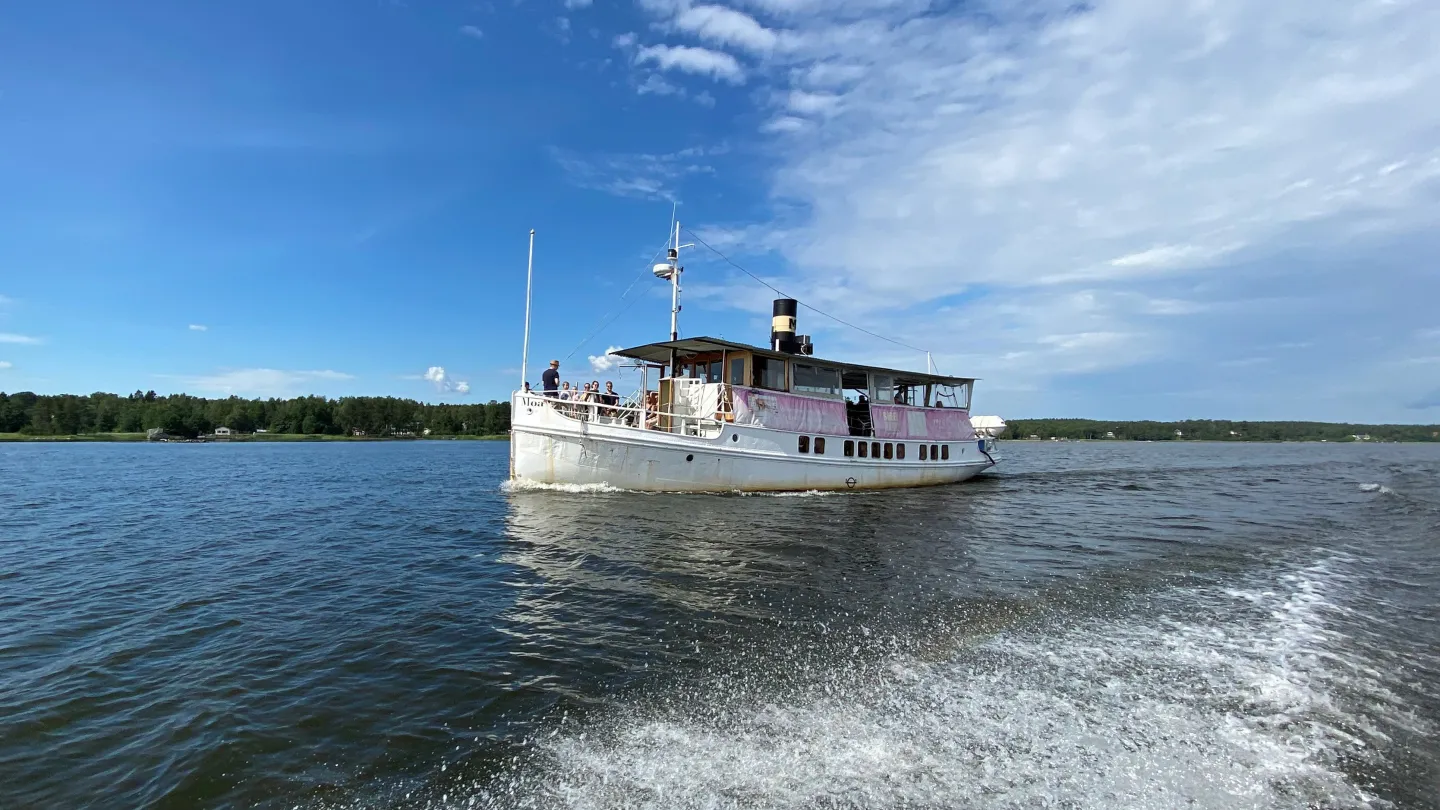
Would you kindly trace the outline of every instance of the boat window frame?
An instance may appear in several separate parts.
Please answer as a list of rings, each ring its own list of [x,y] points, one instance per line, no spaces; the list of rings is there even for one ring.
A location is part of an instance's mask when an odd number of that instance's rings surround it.
[[[752,383],[750,387],[758,389],[782,392],[788,392],[789,374],[789,361],[781,358],[763,355],[753,355],[750,365],[751,371],[750,379]],[[779,388],[768,385],[761,378],[761,369],[766,368],[773,363],[780,363]]]
[[[870,394],[869,398],[872,403],[887,404],[895,404],[894,375],[870,372]]]
[[[799,395],[830,399],[843,399],[842,369],[838,367],[822,365],[810,363],[790,362],[790,392]],[[818,389],[812,385],[803,387],[799,381],[799,373],[802,368],[808,370],[817,372],[817,376],[828,371],[832,377],[830,388]]]
[[[825,449],[826,443],[824,437],[816,436],[812,442],[813,454],[820,455],[825,455]]]

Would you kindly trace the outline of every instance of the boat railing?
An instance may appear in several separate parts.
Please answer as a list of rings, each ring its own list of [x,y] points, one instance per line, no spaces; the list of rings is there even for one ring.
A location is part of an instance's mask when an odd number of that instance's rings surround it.
[[[550,408],[560,415],[574,420],[596,424],[641,428],[701,437],[714,437],[721,433],[725,423],[719,419],[665,411],[626,398],[613,405],[590,399],[567,400],[541,394],[520,392],[517,396],[520,403],[528,407]]]

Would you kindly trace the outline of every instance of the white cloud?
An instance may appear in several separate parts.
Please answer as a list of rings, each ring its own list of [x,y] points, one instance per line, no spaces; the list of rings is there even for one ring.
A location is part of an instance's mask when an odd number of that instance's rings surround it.
[[[786,105],[791,112],[801,115],[824,115],[832,113],[838,108],[840,101],[840,96],[832,93],[816,93],[797,89],[791,91],[787,100]]]
[[[294,371],[259,368],[220,371],[214,374],[180,378],[187,386],[201,392],[254,397],[282,397],[315,392],[317,384],[345,381],[354,379],[353,375],[331,370]]]
[[[640,48],[633,59],[637,65],[653,63],[662,70],[677,70],[693,74],[709,76],[716,80],[737,84],[743,83],[745,75],[737,60],[728,53],[698,47],[654,45]]]
[[[208,327],[204,325],[198,324],[189,324],[188,329],[192,331],[203,332],[208,331]]]
[[[11,333],[0,333],[0,343],[10,344],[31,345],[37,345],[43,343],[42,339],[36,337]]]
[[[1440,216],[1440,34],[1440,4],[1416,0],[1209,0],[1194,2],[1036,0],[1019,6],[991,1],[950,7],[923,0],[740,0],[777,38],[770,51],[726,41],[755,55],[744,68],[776,166],[770,185],[773,209],[753,227],[784,232],[784,240],[750,234],[749,245],[777,251],[786,269],[776,286],[884,332],[918,342],[941,334],[984,349],[951,358],[1021,382],[1059,373],[1091,373],[1144,363],[1202,339],[1187,332],[1196,319],[1249,331],[1266,345],[1316,343],[1307,356],[1334,352],[1299,319],[1287,322],[1291,333],[1263,332],[1270,319],[1226,320],[1253,285],[1268,302],[1320,296],[1303,272],[1269,289],[1255,279],[1276,278],[1296,250],[1420,233]],[[639,0],[661,29],[721,42],[698,25],[678,28],[689,2]],[[1360,311],[1336,284],[1316,312]],[[1382,290],[1376,272],[1359,263],[1350,272],[1362,290]],[[1086,292],[1097,302],[1076,325],[1075,298]],[[924,333],[913,329],[912,308],[931,311]],[[1259,356],[1234,346],[1208,361]],[[986,295],[952,305],[936,303],[978,291]],[[1274,370],[1258,365],[1230,368],[1236,374]],[[1435,322],[1394,320],[1411,331]],[[1434,265],[1418,254],[1409,265]]]
[[[753,17],[726,7],[711,5],[700,5],[683,10],[672,21],[674,28],[694,35],[703,40],[720,45],[727,45],[757,52],[768,52],[776,47],[779,37],[776,32],[761,25]]]
[[[966,13],[913,16],[903,7],[879,19],[846,22],[824,14],[795,19],[794,46],[785,71],[769,73],[790,116],[834,113],[829,123],[790,143],[776,186],[808,208],[805,238],[791,243],[788,258],[817,272],[841,272],[861,286],[900,273],[918,299],[978,282],[1009,285],[1148,276],[1212,265],[1227,254],[1267,242],[1294,224],[1363,209],[1410,224],[1428,215],[1415,209],[1422,185],[1440,176],[1440,151],[1431,134],[1440,123],[1440,8],[1431,4],[1221,0],[1184,6],[1137,0],[1101,0],[1079,14],[1058,0],[1024,15],[996,7],[988,23]],[[843,101],[811,92],[813,74],[833,65],[865,66],[847,74]],[[796,132],[800,127],[772,122],[767,131]]]
[[[637,41],[637,37],[635,33],[631,32],[627,32],[615,36],[612,41],[613,46],[620,49],[627,49],[635,45]]]
[[[591,6],[594,0],[564,0],[564,7],[569,10],[574,10],[586,8]]]
[[[612,353],[624,347],[618,346],[609,346],[604,354],[600,355],[590,355],[588,359],[593,373],[598,374],[609,372],[618,366],[622,359]]]
[[[0,361],[0,370],[3,370],[13,368],[13,364],[8,361]]]
[[[443,366],[433,366],[428,368],[421,378],[432,383],[439,392],[452,392],[462,394],[468,394],[470,390],[470,385],[467,381],[457,380],[449,376]]]
[[[476,26],[472,25],[464,25],[459,28],[459,33],[466,37],[477,39],[483,39],[484,35],[483,30]]]

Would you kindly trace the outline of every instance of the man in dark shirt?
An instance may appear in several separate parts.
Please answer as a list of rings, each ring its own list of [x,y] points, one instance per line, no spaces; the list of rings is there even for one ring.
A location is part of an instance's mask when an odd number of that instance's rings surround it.
[[[559,360],[551,360],[548,368],[542,373],[542,383],[543,395],[547,397],[555,397],[558,395],[559,383]]]

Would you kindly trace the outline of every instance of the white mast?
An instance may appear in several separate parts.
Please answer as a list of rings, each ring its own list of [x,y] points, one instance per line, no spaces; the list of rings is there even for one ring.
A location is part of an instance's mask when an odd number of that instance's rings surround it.
[[[674,243],[674,249],[671,260],[673,270],[671,274],[672,288],[672,301],[670,341],[678,340],[678,320],[680,287],[679,282],[682,269],[678,263],[678,256],[680,247],[680,224],[677,219],[675,224]]]
[[[528,360],[528,345],[530,332],[531,312],[531,293],[533,273],[533,253],[535,230],[531,228],[529,240],[529,257],[527,263],[527,276],[524,342],[522,350],[522,360],[521,385],[519,390],[523,390],[527,380]]]

